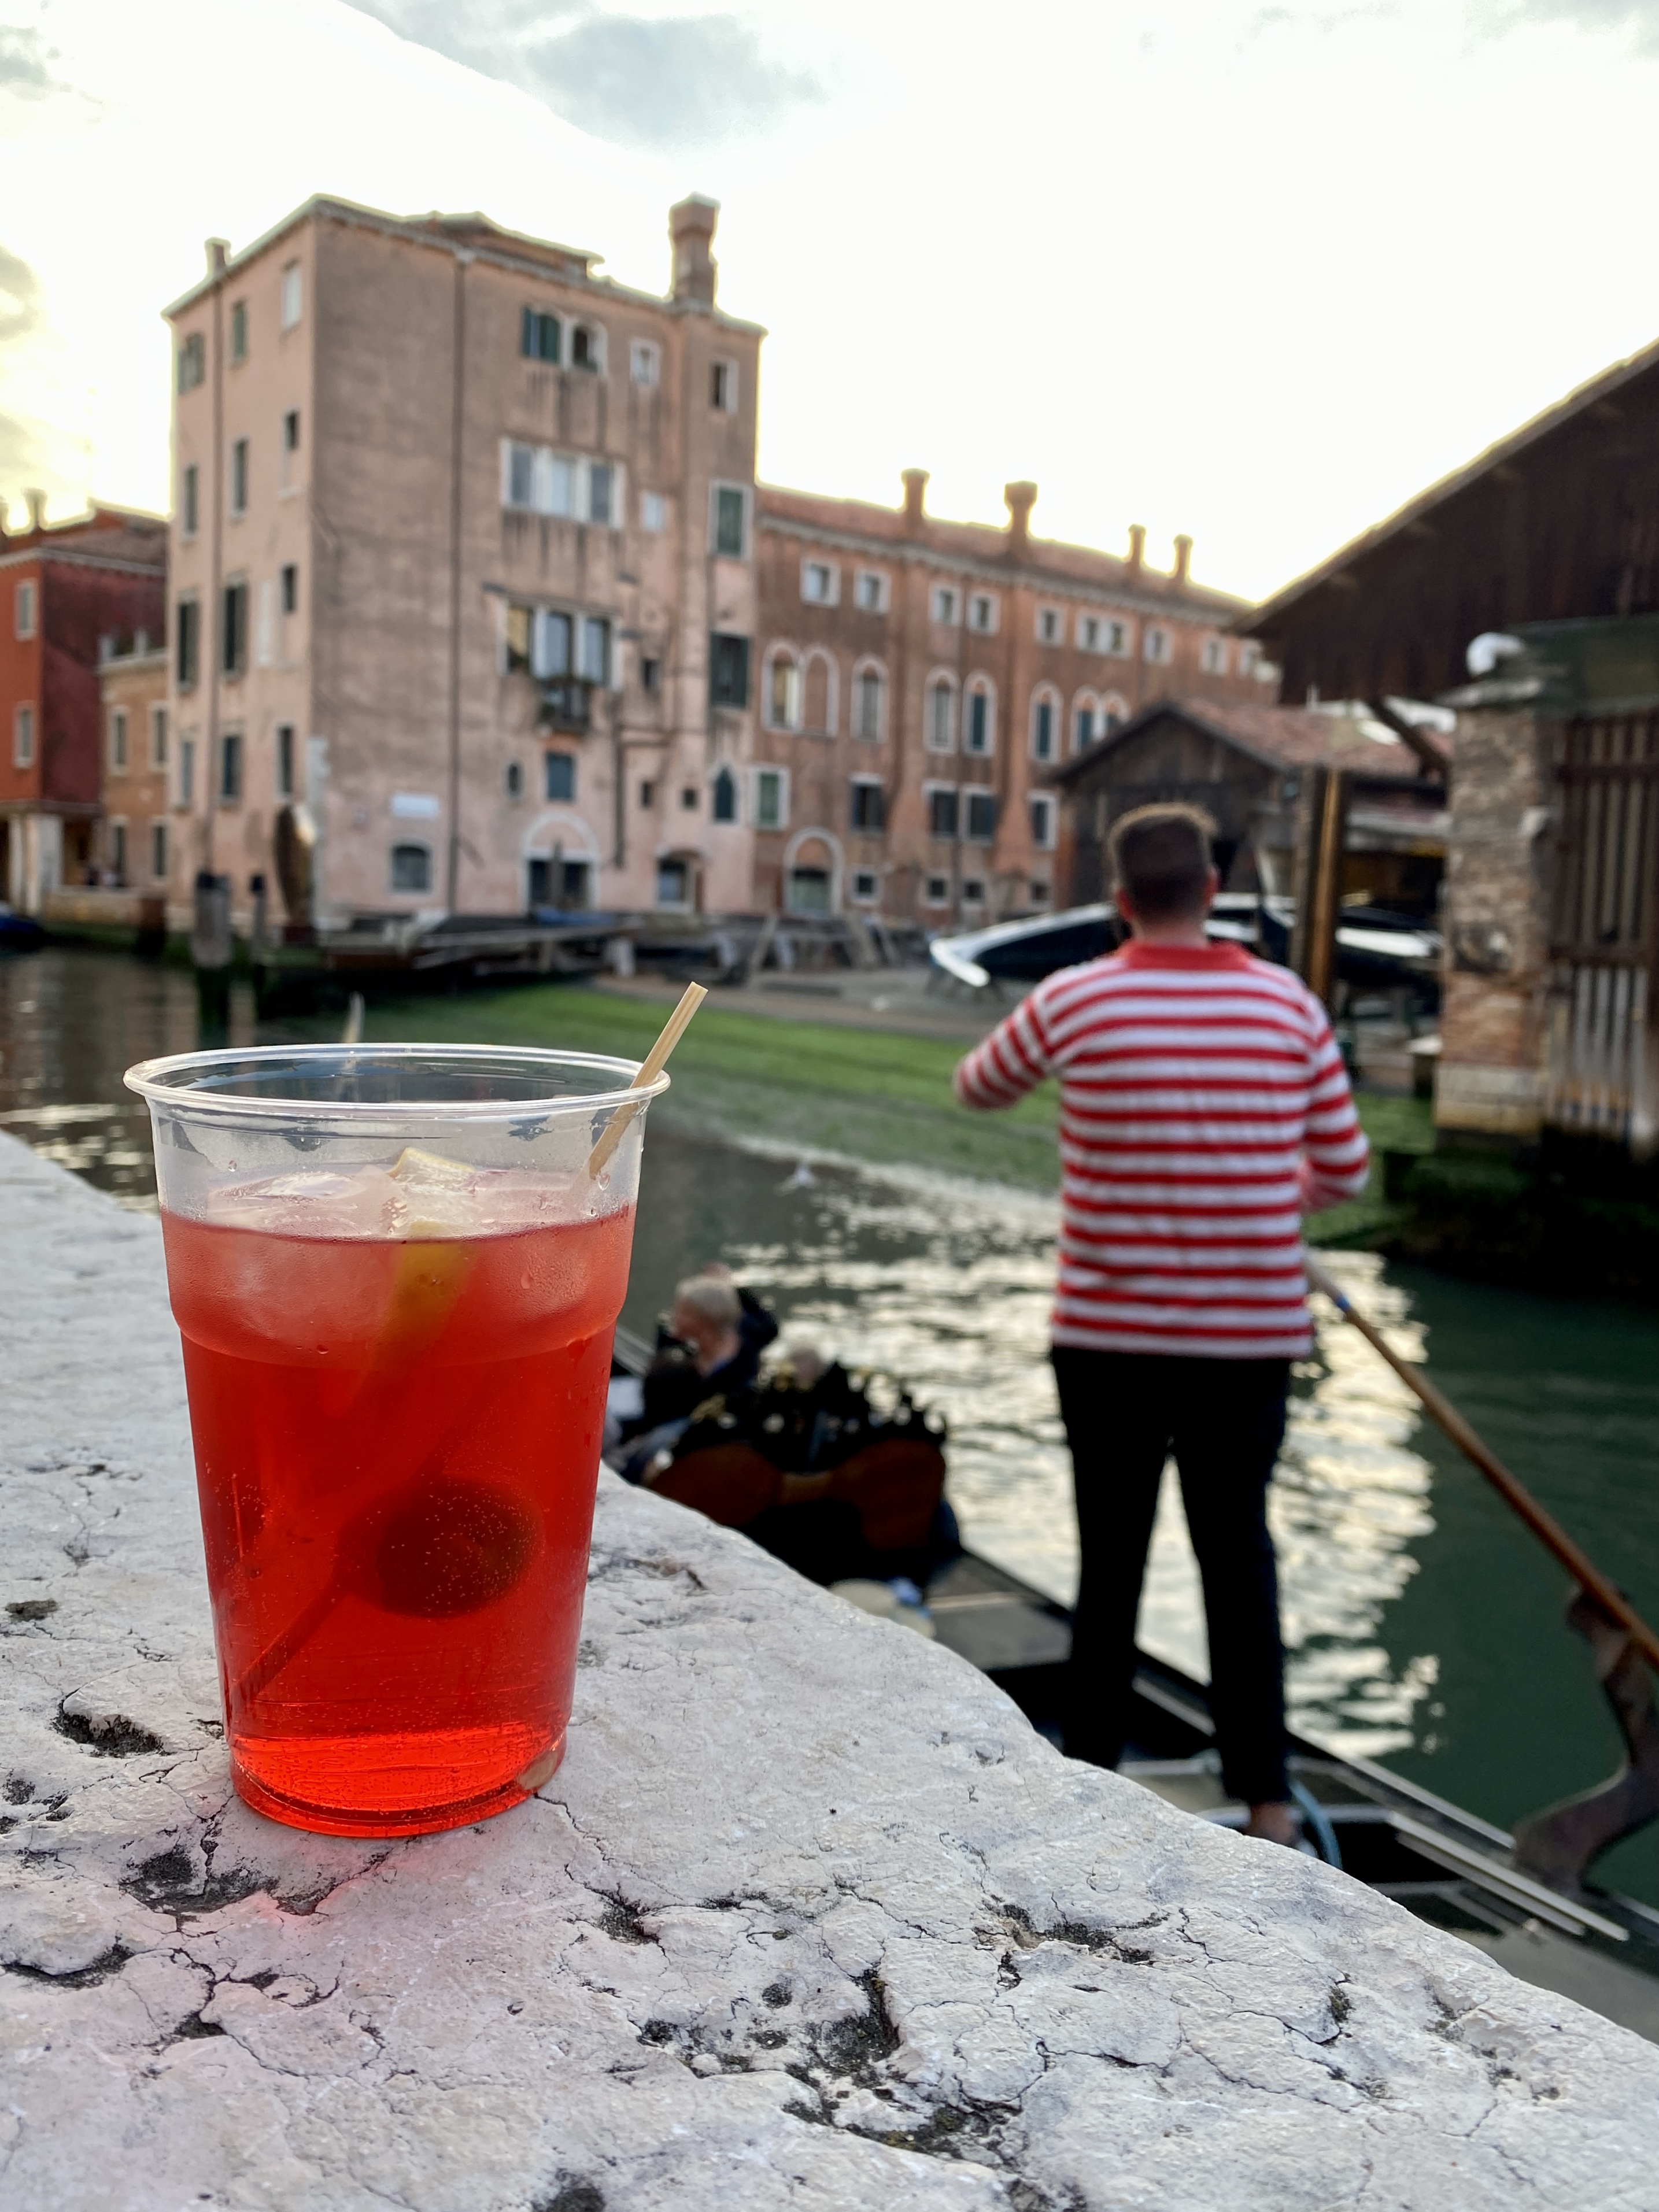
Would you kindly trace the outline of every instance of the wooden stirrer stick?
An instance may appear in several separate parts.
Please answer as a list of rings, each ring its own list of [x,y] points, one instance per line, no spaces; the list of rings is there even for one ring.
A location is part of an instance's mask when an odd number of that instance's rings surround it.
[[[646,1087],[656,1080],[708,991],[696,982],[689,984],[629,1088],[633,1091]],[[607,1164],[635,1115],[640,1110],[638,1104],[624,1103],[617,1107],[593,1146],[586,1164],[590,1178],[596,1178]]]

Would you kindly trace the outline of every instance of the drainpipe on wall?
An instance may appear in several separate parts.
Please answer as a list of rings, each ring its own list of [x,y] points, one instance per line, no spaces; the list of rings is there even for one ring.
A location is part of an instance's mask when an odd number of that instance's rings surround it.
[[[213,465],[210,480],[212,502],[208,604],[198,621],[198,648],[206,657],[207,707],[204,773],[204,825],[203,870],[210,873],[213,866],[220,746],[219,723],[219,678],[224,648],[222,568],[224,389],[223,381],[222,278],[228,263],[228,241],[216,237],[205,242],[208,269],[212,282],[212,403]]]
[[[453,333],[449,612],[450,641],[448,723],[448,835],[446,877],[446,907],[452,915],[457,908],[460,853],[461,576],[465,317],[465,271],[473,255],[463,249],[455,255]]]

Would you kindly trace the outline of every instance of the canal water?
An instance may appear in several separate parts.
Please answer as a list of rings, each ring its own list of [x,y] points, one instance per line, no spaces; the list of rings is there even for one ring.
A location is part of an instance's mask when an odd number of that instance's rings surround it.
[[[1356,1334],[1329,1316],[1297,1382],[1291,1428],[1274,1491],[1294,1722],[1504,1825],[1612,1771],[1620,1750],[1583,1644],[1562,1626],[1565,1580]],[[659,1109],[650,1133],[626,1322],[648,1335],[678,1278],[712,1258],[724,1258],[781,1314],[786,1339],[900,1377],[950,1422],[951,1492],[970,1544],[1063,1601],[1073,1595],[1077,1555],[1066,1456],[1044,1354],[1056,1216],[1052,1199],[908,1170],[872,1170],[687,1134]],[[1480,1287],[1359,1255],[1336,1255],[1333,1269],[1652,1619],[1659,1608],[1659,1320],[1645,1310]],[[188,975],[112,955],[54,950],[0,961],[0,1125],[131,1206],[154,1207],[146,1115],[118,1083],[132,1060],[195,1044],[195,1000]],[[1191,1671],[1206,1672],[1201,1604],[1173,1481],[1160,1510],[1140,1627],[1144,1643]],[[1659,1905],[1659,1837],[1650,1833],[1607,1856],[1601,1877]],[[338,1033],[335,1018],[259,1031],[261,1038]],[[254,1040],[251,1000],[234,1005],[233,1036]]]

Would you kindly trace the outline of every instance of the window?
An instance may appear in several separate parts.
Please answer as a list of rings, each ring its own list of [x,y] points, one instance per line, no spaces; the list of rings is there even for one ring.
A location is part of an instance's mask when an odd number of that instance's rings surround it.
[[[737,821],[737,788],[736,781],[729,767],[722,765],[716,772],[712,787],[711,817],[715,823],[732,823]]]
[[[301,416],[298,409],[288,410],[283,415],[279,450],[279,489],[285,491],[292,489],[297,471],[297,459],[301,441]]]
[[[970,788],[965,792],[965,834],[969,842],[989,844],[994,840],[996,823],[996,801],[994,794],[986,789]]]
[[[298,612],[298,571],[296,563],[287,563],[283,566],[279,573],[281,612],[286,617]]]
[[[530,447],[514,442],[507,446],[504,504],[515,508],[530,508],[535,504],[535,450]]]
[[[580,625],[578,675],[588,682],[603,685],[610,681],[610,623],[604,617],[583,617]]]
[[[1245,641],[1238,647],[1237,672],[1241,676],[1252,675],[1256,672],[1259,660],[1259,647],[1253,641]]]
[[[249,501],[249,440],[244,437],[235,440],[231,446],[229,480],[229,510],[232,515],[240,517],[246,512]]]
[[[33,765],[35,757],[35,709],[32,703],[18,704],[14,710],[13,757],[15,767],[25,768]]]
[[[790,871],[787,890],[787,906],[789,912],[799,915],[829,915],[832,904],[832,881],[829,869],[810,866],[797,866]]]
[[[248,351],[248,319],[246,301],[237,301],[231,308],[229,331],[229,351],[231,362],[237,365],[246,361]]]
[[[517,441],[502,441],[501,498],[504,507],[614,526],[621,522],[623,508],[621,470],[616,465],[558,453],[548,447],[536,447]]]
[[[648,532],[655,534],[665,531],[667,520],[667,502],[665,495],[657,492],[646,491],[641,495],[641,526]]]
[[[655,787],[653,781],[647,780],[641,781],[639,787],[639,804],[642,811],[650,811],[654,807]]]
[[[863,611],[879,614],[886,611],[889,605],[890,589],[888,576],[878,571],[865,569],[858,571],[855,593],[857,607]]]
[[[275,767],[276,795],[284,799],[293,799],[295,789],[295,730],[292,724],[282,724],[276,727]]]
[[[1224,642],[1218,639],[1212,638],[1205,641],[1201,653],[1201,665],[1204,672],[1212,675],[1224,675],[1226,672],[1226,649]]]
[[[950,878],[946,876],[935,874],[926,878],[923,903],[937,907],[949,906],[951,899]]]
[[[838,603],[840,572],[837,564],[811,560],[803,561],[801,570],[801,597],[805,602],[833,606]]]
[[[955,744],[955,690],[948,678],[938,678],[930,684],[926,730],[926,744],[928,750],[941,752],[952,751]]]
[[[853,831],[868,834],[882,834],[885,829],[885,795],[884,785],[877,779],[854,776],[849,787],[849,827]]]
[[[781,830],[787,826],[788,816],[787,780],[786,772],[777,768],[758,768],[754,772],[754,796],[753,816],[754,826],[759,830]]]
[[[521,356],[527,359],[557,364],[562,359],[562,330],[558,316],[526,306],[521,313]]]
[[[684,909],[689,906],[689,871],[685,861],[678,859],[669,858],[658,860],[656,871],[656,904],[659,908]]]
[[[112,771],[125,771],[129,763],[129,717],[126,708],[118,708],[112,711],[110,719],[109,745],[110,765]]]
[[[226,676],[240,677],[246,670],[248,643],[248,586],[244,580],[225,586],[222,595],[222,668]]]
[[[574,800],[576,793],[576,760],[574,755],[561,751],[549,751],[545,756],[544,775],[544,797],[550,801],[571,802]]]
[[[932,838],[954,840],[958,833],[958,794],[955,787],[934,784],[923,786],[929,834]]]
[[[857,672],[854,681],[854,718],[853,734],[861,739],[878,741],[884,733],[885,684],[882,673],[875,668],[866,667]]]
[[[184,736],[180,741],[179,770],[179,804],[187,808],[193,804],[196,743],[194,737]]]
[[[878,898],[878,887],[877,872],[872,870],[857,870],[853,872],[851,879],[851,895],[854,901],[863,902],[874,901]]]
[[[749,704],[750,639],[738,635],[714,633],[711,639],[710,671],[711,702],[715,706],[743,709]]]
[[[243,750],[242,738],[240,732],[230,732],[223,734],[220,742],[220,769],[218,781],[218,798],[222,805],[231,805],[240,803],[243,787]]]
[[[524,782],[522,764],[517,761],[507,763],[505,771],[504,781],[507,796],[510,801],[517,801],[522,797]]]
[[[1045,644],[1055,644],[1060,641],[1063,631],[1062,617],[1060,610],[1050,605],[1038,609],[1036,618],[1036,636],[1039,642]]]
[[[1161,664],[1167,663],[1170,657],[1170,638],[1168,630],[1158,627],[1148,628],[1145,635],[1144,656],[1148,663]]]
[[[1052,849],[1055,841],[1054,832],[1056,809],[1054,799],[1049,794],[1033,794],[1028,800],[1031,838],[1033,844],[1040,849]]]
[[[125,884],[127,869],[126,824],[119,821],[110,823],[110,860],[112,870],[118,884]]]
[[[175,665],[177,683],[181,688],[191,689],[198,682],[199,662],[200,611],[198,601],[192,598],[180,599],[177,604],[175,612]]]
[[[971,877],[963,878],[962,887],[962,896],[964,905],[982,906],[985,901],[985,884],[983,878]]]
[[[167,708],[163,705],[157,704],[151,707],[149,712],[149,763],[152,769],[163,769],[167,765],[169,730]]]
[[[932,590],[930,604],[933,621],[936,623],[947,626],[956,625],[959,618],[959,596],[952,587],[936,586]]]
[[[630,377],[635,384],[647,387],[656,387],[660,380],[660,348],[653,342],[635,339],[630,345]]]
[[[393,894],[417,894],[429,892],[432,881],[432,854],[425,844],[402,842],[392,847],[390,860],[390,888]]]
[[[603,368],[603,334],[594,326],[579,323],[573,327],[570,337],[570,363],[573,368],[597,374]]]
[[[999,605],[995,597],[989,594],[973,594],[969,601],[969,628],[980,634],[994,634],[998,627]]]
[[[205,341],[202,332],[194,332],[186,337],[178,351],[178,391],[182,394],[199,386],[204,382],[205,373]]]
[[[302,272],[299,263],[289,264],[283,270],[280,282],[280,319],[282,330],[287,331],[295,327],[301,319],[303,299]]]
[[[736,362],[727,360],[718,360],[710,364],[710,404],[715,410],[735,414],[738,405],[738,368]]]
[[[184,467],[181,477],[180,514],[181,534],[186,538],[193,538],[198,533],[199,520],[199,473],[198,465],[191,463]]]
[[[150,841],[150,874],[155,880],[165,880],[168,872],[168,848],[167,826],[165,822],[158,821],[151,824]]]
[[[1106,649],[1113,657],[1127,658],[1133,655],[1133,639],[1130,625],[1123,620],[1111,620],[1106,626]]]
[[[1046,880],[1039,878],[1031,878],[1028,886],[1028,897],[1030,905],[1034,908],[1044,907],[1048,903],[1051,888]]]
[[[1084,699],[1075,703],[1073,714],[1073,750],[1079,752],[1085,750],[1094,742],[1097,733],[1096,708],[1093,701]]]
[[[612,510],[616,471],[611,465],[594,462],[590,465],[588,474],[588,519],[595,524],[610,525],[616,518]]]
[[[24,580],[16,585],[14,596],[15,634],[20,641],[33,639],[36,635],[38,618],[37,611],[38,605],[37,586],[33,580]]]
[[[641,687],[646,694],[655,695],[659,691],[661,684],[661,661],[658,657],[641,656],[639,665]]]
[[[1102,711],[1102,736],[1109,736],[1123,726],[1128,718],[1128,710],[1126,703],[1115,694],[1105,701]]]
[[[988,685],[981,678],[970,685],[967,702],[963,740],[963,750],[970,755],[988,756],[993,749],[992,699]]]
[[[712,489],[712,508],[713,549],[716,554],[735,558],[746,558],[748,548],[748,495],[744,487],[716,483]]]
[[[1033,758],[1040,762],[1048,762],[1054,757],[1055,743],[1056,703],[1051,695],[1040,695],[1033,701],[1030,748]]]
[[[696,811],[700,801],[700,794],[696,787],[687,786],[681,788],[681,804],[683,811]]]
[[[802,686],[800,668],[792,657],[781,652],[771,659],[768,688],[768,720],[771,727],[784,731],[798,731],[801,726]]]
[[[1077,642],[1081,650],[1097,652],[1103,649],[1104,640],[1104,625],[1100,617],[1091,614],[1082,614],[1078,617]]]

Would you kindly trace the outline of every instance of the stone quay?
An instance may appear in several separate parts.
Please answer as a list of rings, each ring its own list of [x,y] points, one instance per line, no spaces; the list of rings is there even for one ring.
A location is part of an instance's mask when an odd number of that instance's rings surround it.
[[[535,1800],[484,1826],[390,1844],[311,1838],[252,1815],[231,1793],[203,1571],[180,1361],[165,1295],[159,1229],[1,1136],[0,1622],[7,1683],[0,1723],[0,2203],[20,2212],[644,2212],[645,2208],[1062,2212],[1134,2207],[1164,2212],[1524,2212],[1540,2207],[1649,2212],[1659,2203],[1659,2050],[1501,1968],[1336,1871],[1176,1813],[1126,1780],[1065,1760],[965,1662],[807,1585],[738,1537],[606,1477],[601,1486],[569,1756]]]

